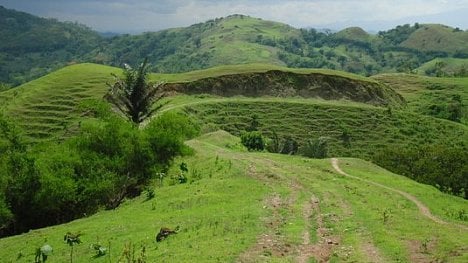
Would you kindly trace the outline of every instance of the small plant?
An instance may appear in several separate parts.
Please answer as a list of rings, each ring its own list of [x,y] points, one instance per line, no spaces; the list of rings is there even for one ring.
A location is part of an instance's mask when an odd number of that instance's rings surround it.
[[[159,172],[161,173],[157,173],[156,175],[159,180],[159,185],[161,188],[163,184],[163,180],[166,175],[165,173]]]
[[[202,179],[202,175],[200,171],[196,169],[192,169],[191,172],[191,182],[198,181],[196,180],[200,180]]]
[[[137,256],[135,255],[136,251],[135,247],[131,242],[125,244],[121,255],[118,261],[118,262],[135,263],[146,263],[146,257],[147,259],[146,252],[146,247],[142,246],[140,251],[140,255]]]
[[[71,232],[67,232],[64,237],[64,241],[70,246],[70,263],[74,262],[73,261],[73,251],[74,245],[82,243],[80,239],[81,233],[73,234]]]
[[[431,239],[429,238],[425,238],[421,243],[422,252],[427,254],[429,252],[428,248],[431,241]]]
[[[391,217],[391,213],[392,213],[391,209],[387,209],[389,208],[385,209],[382,213],[382,219],[384,224],[386,224],[389,220]]]
[[[35,263],[43,263],[47,261],[48,256],[50,256],[51,255],[53,250],[51,246],[47,244],[46,244],[41,247],[36,249],[35,258]]]
[[[154,198],[155,196],[155,192],[153,188],[150,188],[146,189],[146,200],[150,200]]]
[[[91,248],[95,250],[96,252],[96,256],[94,257],[100,257],[106,255],[107,251],[107,248],[99,244],[91,244],[90,247]]]
[[[281,151],[280,144],[280,140],[278,135],[275,130],[272,132],[272,136],[268,141],[267,147],[266,145],[268,151],[274,153],[278,153]]]
[[[182,184],[186,183],[187,181],[187,177],[184,175],[188,172],[188,168],[186,163],[184,162],[182,162],[179,167],[180,171],[178,178],[177,178],[179,183]]]

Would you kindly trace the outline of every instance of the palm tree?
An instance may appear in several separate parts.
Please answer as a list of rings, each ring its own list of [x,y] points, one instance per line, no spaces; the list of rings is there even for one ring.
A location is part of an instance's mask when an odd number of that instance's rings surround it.
[[[104,97],[109,101],[122,113],[128,117],[134,123],[139,124],[155,112],[160,109],[163,105],[152,107],[154,102],[161,100],[165,95],[162,89],[162,83],[151,83],[147,82],[148,68],[147,58],[137,69],[135,69],[124,63],[124,77],[123,79],[112,73],[115,79],[113,84],[107,84],[109,87],[109,91]]]

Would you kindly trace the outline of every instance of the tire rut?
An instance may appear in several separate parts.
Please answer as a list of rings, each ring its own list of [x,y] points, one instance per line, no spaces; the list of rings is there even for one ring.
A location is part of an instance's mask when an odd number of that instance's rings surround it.
[[[332,158],[331,163],[334,169],[340,174],[344,176],[365,182],[384,189],[397,193],[414,203],[418,208],[421,214],[427,218],[439,224],[446,225],[452,225],[463,229],[468,230],[467,226],[456,224],[450,224],[433,215],[430,211],[430,209],[426,206],[414,196],[408,193],[376,182],[365,179],[350,175],[342,170],[339,166],[339,162],[337,158]]]

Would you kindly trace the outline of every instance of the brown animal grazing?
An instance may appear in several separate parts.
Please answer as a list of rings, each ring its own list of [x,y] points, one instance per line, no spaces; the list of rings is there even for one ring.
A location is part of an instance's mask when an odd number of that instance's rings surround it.
[[[177,226],[175,230],[172,230],[166,227],[161,228],[159,232],[156,237],[156,241],[159,242],[160,242],[166,238],[170,235],[175,234],[179,231],[179,226]]]

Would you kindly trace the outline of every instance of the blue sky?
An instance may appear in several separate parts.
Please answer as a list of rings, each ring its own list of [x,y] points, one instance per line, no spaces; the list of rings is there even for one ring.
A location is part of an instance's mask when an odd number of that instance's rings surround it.
[[[286,23],[296,27],[330,28],[336,30],[351,26],[359,26],[369,31],[377,31],[392,28],[400,24],[411,23],[440,23],[466,30],[468,26],[468,0],[335,0],[291,0],[287,1],[275,0],[228,0],[224,1],[208,0],[141,0],[137,1],[125,0],[0,0],[0,5],[44,17],[52,17],[64,21],[76,21],[87,25],[101,32],[137,33],[145,31],[155,31],[167,28],[186,26],[213,18],[225,16],[238,13]]]

